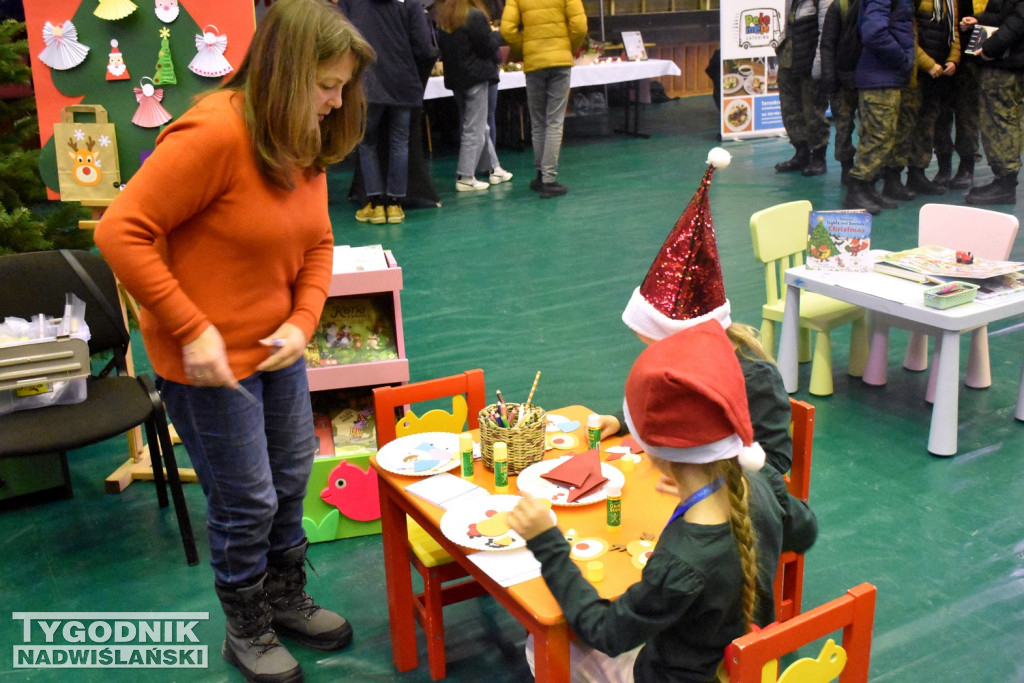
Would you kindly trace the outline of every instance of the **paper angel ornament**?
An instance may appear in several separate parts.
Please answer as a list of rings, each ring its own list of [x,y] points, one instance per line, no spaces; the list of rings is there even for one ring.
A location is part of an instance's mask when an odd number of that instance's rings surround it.
[[[141,86],[133,89],[139,106],[131,121],[142,128],[156,128],[166,123],[172,119],[172,115],[160,104],[164,93],[163,88],[155,88],[150,78],[144,76],[140,81]],[[150,83],[144,83],[147,79]]]
[[[90,48],[78,41],[77,30],[71,21],[66,21],[56,27],[48,21],[43,26],[43,36],[45,47],[38,57],[44,64],[55,70],[66,70],[77,66],[85,60]]]
[[[113,21],[121,19],[129,15],[138,8],[131,0],[99,0],[99,4],[94,11],[94,15],[102,19]]]
[[[106,76],[106,80],[126,80],[131,78],[118,46],[118,42],[115,38],[110,41],[111,46],[111,50],[108,56],[108,63]]]
[[[190,70],[201,76],[215,78],[225,75],[234,69],[223,55],[226,49],[227,39],[225,35],[218,35],[214,32],[205,31],[203,35],[196,35],[195,43],[198,52],[189,65]],[[216,32],[216,26],[207,26],[211,28]]]

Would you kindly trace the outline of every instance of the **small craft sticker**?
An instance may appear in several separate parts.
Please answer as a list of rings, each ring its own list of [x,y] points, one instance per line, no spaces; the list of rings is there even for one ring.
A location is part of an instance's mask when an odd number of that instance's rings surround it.
[[[202,35],[196,35],[195,43],[198,52],[189,65],[189,69],[200,76],[215,78],[223,76],[232,71],[233,67],[224,56],[227,44],[227,39],[225,35],[217,35],[215,26],[209,25],[207,29],[213,29],[213,31],[206,30]]]
[[[179,16],[179,7],[178,0],[155,0],[155,13],[159,20],[165,23],[172,23]]]
[[[579,442],[577,438],[572,434],[555,434],[547,437],[546,441],[547,443],[547,450],[554,448],[562,450],[569,450],[575,447]]]
[[[156,128],[166,123],[172,119],[171,115],[160,103],[163,97],[164,92],[162,88],[155,88],[150,77],[143,77],[140,81],[140,87],[133,88],[139,106],[131,121],[142,128]],[[147,80],[151,83],[142,82]]]
[[[72,21],[65,21],[61,24],[55,25],[48,21],[43,26],[43,39],[46,46],[37,57],[53,70],[66,70],[77,66],[85,60],[90,48],[78,41],[77,30]]]
[[[138,8],[131,0],[99,0],[99,3],[93,13],[97,17],[110,21],[115,21],[123,18],[129,15]]]
[[[110,81],[115,80],[126,80],[131,78],[119,48],[119,42],[115,39],[110,40],[111,49],[108,58],[108,63],[106,76],[106,80]]]
[[[594,559],[604,554],[608,549],[608,544],[603,539],[590,537],[580,539],[571,545],[570,559],[582,561]]]

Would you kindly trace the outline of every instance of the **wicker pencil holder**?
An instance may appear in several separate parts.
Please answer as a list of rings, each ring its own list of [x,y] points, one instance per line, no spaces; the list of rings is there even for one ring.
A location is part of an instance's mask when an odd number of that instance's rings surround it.
[[[940,285],[924,290],[924,304],[929,307],[944,309],[972,302],[975,298],[979,286],[973,283],[954,281],[947,284]]]
[[[479,414],[479,419],[481,450],[481,460],[487,469],[493,471],[493,443],[504,441],[507,445],[508,457],[508,475],[517,474],[528,466],[543,459],[545,450],[546,414],[543,409],[535,405],[531,405],[525,417],[517,426],[509,428],[499,427],[491,417],[498,408],[493,404],[484,408]],[[519,404],[506,403],[506,409],[512,414],[518,414]]]

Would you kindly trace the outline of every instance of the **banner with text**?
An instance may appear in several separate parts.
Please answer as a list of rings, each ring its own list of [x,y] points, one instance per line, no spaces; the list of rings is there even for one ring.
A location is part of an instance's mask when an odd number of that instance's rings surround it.
[[[777,82],[778,66],[776,49],[782,38],[784,19],[784,0],[720,0],[721,102],[721,140],[728,140],[783,135],[785,131],[782,121]]]

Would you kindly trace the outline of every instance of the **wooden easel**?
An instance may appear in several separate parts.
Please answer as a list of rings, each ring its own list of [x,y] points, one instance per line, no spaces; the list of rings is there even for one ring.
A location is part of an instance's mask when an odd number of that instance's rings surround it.
[[[109,493],[119,493],[126,489],[133,481],[153,481],[152,464],[148,446],[143,441],[141,427],[137,427],[127,433],[129,459],[105,479],[105,490]],[[129,315],[138,322],[140,318],[138,304],[118,281],[119,297],[122,315],[127,327]],[[86,200],[81,202],[82,206],[93,209],[93,219],[79,222],[79,229],[95,229],[102,211],[109,205],[109,201],[97,200]],[[198,481],[194,470],[181,468],[178,473],[182,482],[193,483]],[[134,364],[130,346],[125,359],[129,375],[134,375]],[[171,425],[172,440],[178,441]]]

